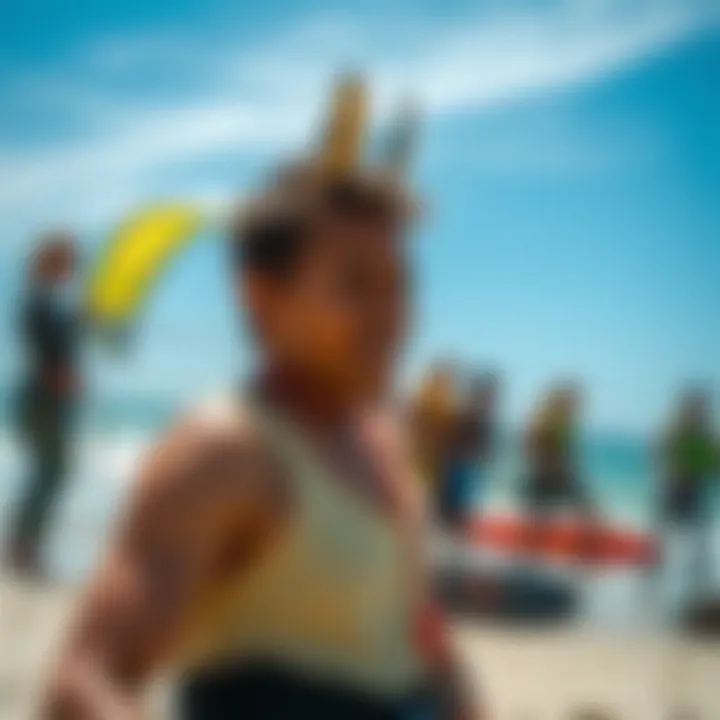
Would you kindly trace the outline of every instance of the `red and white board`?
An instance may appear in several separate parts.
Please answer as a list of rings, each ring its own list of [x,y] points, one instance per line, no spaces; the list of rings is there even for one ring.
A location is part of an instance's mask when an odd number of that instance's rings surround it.
[[[603,565],[647,566],[655,563],[658,555],[657,541],[652,534],[638,530],[616,526],[602,522],[589,522],[571,518],[563,517],[534,520],[530,517],[491,514],[475,517],[468,523],[467,534],[472,545],[510,555],[531,555],[546,559],[587,561]]]

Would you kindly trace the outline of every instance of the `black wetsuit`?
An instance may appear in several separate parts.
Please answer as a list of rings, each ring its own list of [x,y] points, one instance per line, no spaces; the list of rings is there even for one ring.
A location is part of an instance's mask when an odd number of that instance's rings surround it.
[[[34,554],[42,540],[48,521],[51,508],[61,489],[66,470],[69,442],[76,404],[76,389],[50,379],[60,376],[72,377],[76,374],[77,357],[78,324],[75,315],[61,304],[50,290],[36,289],[31,292],[23,304],[20,317],[20,333],[27,355],[25,376],[19,385],[16,398],[16,423],[20,436],[28,447],[30,475],[24,486],[15,521],[11,542],[15,548],[22,547]]]

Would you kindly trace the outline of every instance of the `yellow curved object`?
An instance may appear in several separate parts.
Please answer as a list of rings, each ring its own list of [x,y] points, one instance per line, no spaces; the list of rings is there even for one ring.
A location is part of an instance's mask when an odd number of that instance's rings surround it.
[[[91,271],[85,298],[85,308],[91,322],[95,327],[124,327],[132,320],[158,275],[170,260],[198,234],[205,222],[204,214],[200,208],[188,203],[169,203],[149,207],[133,215],[123,222],[109,240],[99,260]]]
[[[364,138],[367,110],[367,94],[365,86],[360,78],[353,76],[342,79],[337,85],[334,90],[320,161],[324,172],[331,177],[339,177],[352,173],[357,166]]]

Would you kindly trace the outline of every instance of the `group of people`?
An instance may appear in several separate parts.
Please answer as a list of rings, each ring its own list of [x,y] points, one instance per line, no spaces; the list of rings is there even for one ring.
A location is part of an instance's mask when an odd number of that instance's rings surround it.
[[[18,572],[42,575],[41,549],[52,508],[64,485],[69,452],[82,381],[78,358],[82,323],[80,315],[66,300],[78,266],[78,252],[72,236],[58,232],[43,237],[29,264],[27,285],[17,325],[26,351],[25,371],[14,398],[19,433],[29,448],[30,478],[24,485],[7,546],[6,563]],[[479,509],[490,478],[489,468],[498,448],[500,380],[496,374],[466,372],[448,360],[431,366],[411,399],[406,415],[415,466],[425,485],[437,520],[446,528],[461,532],[470,516]],[[713,432],[710,394],[699,389],[684,392],[657,445],[655,469],[659,478],[655,516],[661,525],[677,525],[696,530],[700,558],[710,547],[713,490],[720,466],[720,442]],[[523,434],[524,473],[519,483],[521,505],[529,515],[539,515],[563,504],[589,517],[595,509],[579,465],[578,434],[581,394],[577,385],[565,383],[552,386],[530,415]]]
[[[490,477],[489,466],[497,452],[499,384],[496,376],[491,374],[469,376],[445,361],[431,368],[420,384],[411,404],[411,424],[416,464],[428,487],[437,520],[447,529],[462,533],[473,516],[480,513]],[[710,394],[693,388],[683,393],[653,452],[653,472],[659,479],[655,486],[653,515],[657,520],[657,530],[675,526],[692,532],[696,543],[697,576],[707,572],[711,542],[714,498],[720,472],[720,440],[713,429]],[[598,502],[592,496],[581,467],[579,422],[582,402],[581,390],[573,383],[560,383],[550,388],[530,415],[522,434],[523,472],[517,483],[520,505],[531,518],[539,519],[560,508],[572,510],[580,519],[597,520]]]
[[[408,413],[412,450],[419,476],[426,485],[437,518],[447,529],[461,529],[469,512],[480,496],[486,472],[494,451],[498,422],[497,416],[498,378],[493,374],[461,374],[450,362],[441,362],[429,370],[411,401]]]
[[[413,218],[405,187],[369,170],[356,169],[336,177],[319,172],[316,163],[300,163],[291,172],[273,175],[231,230],[231,271],[258,360],[243,384],[192,411],[163,437],[145,460],[107,552],[84,593],[44,699],[43,720],[133,719],[140,716],[144,686],[169,672],[177,686],[176,717],[185,720],[257,719],[464,720],[483,717],[478,687],[469,687],[454,652],[441,606],[436,602],[425,550],[425,485],[441,523],[459,530],[483,488],[498,436],[498,379],[491,375],[470,376],[460,388],[452,365],[434,367],[405,414],[395,412],[391,379],[405,337],[409,303],[407,238]],[[18,427],[31,452],[31,476],[24,488],[8,546],[8,565],[20,572],[41,573],[41,542],[53,501],[63,483],[74,412],[81,386],[77,351],[82,322],[77,312],[67,311],[62,293],[78,264],[71,238],[51,237],[32,260],[19,328],[29,356],[17,399]],[[528,426],[525,445],[528,466],[524,495],[533,511],[566,501],[586,510],[591,505],[579,476],[575,446],[580,397],[576,388],[564,385],[551,391]],[[666,508],[675,517],[694,521],[707,513],[701,491],[717,462],[705,404],[694,396],[686,401],[664,444],[669,468]]]
[[[310,163],[281,178],[273,176],[234,225],[231,234],[232,274],[258,362],[241,384],[201,404],[167,432],[145,459],[105,554],[79,602],[42,701],[43,720],[133,719],[140,717],[145,685],[162,674],[175,678],[174,717],[184,720],[258,719],[463,720],[483,717],[480,696],[457,660],[441,605],[436,601],[424,549],[424,501],[404,439],[404,418],[394,410],[390,382],[406,330],[409,210],[402,189],[369,171],[327,178]],[[52,238],[34,255],[20,329],[29,357],[17,405],[20,432],[28,447],[32,471],[21,497],[9,541],[8,562],[14,571],[41,572],[41,542],[53,500],[62,484],[73,412],[80,388],[77,355],[79,315],[65,314],[61,291],[77,266],[72,243]]]
[[[411,423],[415,457],[422,476],[429,487],[437,519],[448,529],[461,530],[470,515],[481,506],[483,493],[489,481],[489,468],[497,449],[499,437],[499,379],[492,373],[471,375],[458,371],[449,363],[440,363],[429,371],[420,386],[411,405]],[[524,434],[525,474],[520,483],[524,504],[529,512],[540,512],[560,504],[571,504],[577,509],[590,512],[590,502],[580,478],[576,444],[580,393],[574,385],[564,384],[555,387],[547,394],[531,417]]]
[[[72,236],[58,232],[43,237],[29,264],[27,286],[17,326],[26,351],[25,372],[18,386],[14,402],[19,433],[30,449],[30,479],[25,483],[8,544],[7,563],[19,572],[42,575],[41,548],[53,504],[63,486],[82,379],[78,357],[82,323],[80,315],[66,300],[78,266],[78,252]],[[437,519],[448,529],[462,530],[469,516],[480,508],[489,478],[489,467],[498,449],[500,380],[496,374],[467,372],[446,360],[430,367],[411,399],[407,419],[415,466],[427,489]],[[695,529],[703,552],[708,550],[713,488],[720,466],[720,443],[713,432],[709,393],[699,390],[685,391],[657,445],[655,469],[662,482],[658,485],[656,516],[661,524],[675,524]],[[581,472],[577,447],[581,394],[577,385],[565,383],[552,386],[530,415],[523,434],[524,474],[519,483],[521,504],[530,515],[538,515],[565,504],[589,517],[594,506]]]

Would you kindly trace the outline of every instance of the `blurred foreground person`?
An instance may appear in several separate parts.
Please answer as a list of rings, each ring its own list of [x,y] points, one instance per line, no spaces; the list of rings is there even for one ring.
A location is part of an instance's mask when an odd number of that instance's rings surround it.
[[[75,310],[67,303],[67,292],[75,275],[77,260],[74,238],[64,233],[53,233],[43,238],[29,264],[28,288],[21,309],[19,327],[22,342],[25,348],[25,371],[16,396],[16,418],[19,434],[27,449],[29,475],[22,489],[9,540],[7,562],[11,571],[24,575],[43,577],[41,557],[42,544],[51,516],[51,512],[64,483],[72,437],[73,422],[81,386],[77,353],[79,322]]]
[[[217,400],[179,424],[152,452],[137,482],[131,506],[69,634],[45,708],[45,720],[139,719],[141,693],[148,681],[166,672],[178,682],[176,718],[192,720],[475,718],[461,686],[441,618],[431,596],[422,546],[423,512],[398,424],[382,406],[390,394],[393,367],[404,335],[408,296],[405,234],[408,228],[405,199],[398,188],[367,176],[328,180],[309,171],[292,173],[260,198],[236,229],[233,251],[238,292],[256,343],[258,368],[244,388]]]
[[[695,546],[695,566],[693,570],[693,578],[696,583],[701,582],[711,567],[712,498],[713,480],[718,472],[718,450],[712,430],[709,398],[706,392],[695,390],[686,393],[682,396],[673,419],[661,442],[661,459],[664,478],[661,496],[661,516],[663,525],[686,530],[692,533]]]
[[[457,402],[457,408],[452,417],[447,450],[442,473],[440,496],[441,517],[447,528],[459,531],[465,530],[466,523],[477,504],[491,455],[495,433],[497,392],[497,382],[494,376],[488,374],[473,378],[462,402]]]
[[[592,508],[579,475],[576,454],[578,420],[581,398],[579,390],[571,385],[561,385],[550,391],[533,417],[526,434],[525,445],[528,472],[523,489],[526,508],[533,518],[539,522],[549,513],[561,509],[570,509],[587,519],[591,516]]]

